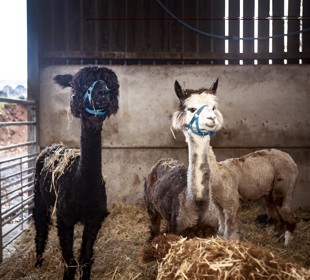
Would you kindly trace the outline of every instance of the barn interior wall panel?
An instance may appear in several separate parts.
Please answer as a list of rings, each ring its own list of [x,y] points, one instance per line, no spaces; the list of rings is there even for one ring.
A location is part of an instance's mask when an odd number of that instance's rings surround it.
[[[184,137],[180,132],[175,132],[176,140],[170,131],[171,117],[177,106],[178,100],[174,91],[174,83],[176,79],[186,88],[208,87],[219,77],[219,83],[217,95],[224,118],[224,127],[211,141],[219,161],[234,156],[240,156],[252,151],[264,148],[277,148],[288,152],[298,164],[299,176],[294,201],[297,206],[308,206],[310,199],[308,190],[310,153],[309,146],[310,132],[309,125],[310,113],[308,107],[310,95],[307,90],[310,86],[310,69],[308,65],[279,65],[275,66],[263,65],[246,65],[242,67],[231,65],[128,65],[124,66],[108,65],[119,76],[120,88],[119,112],[104,122],[102,135],[103,163],[103,172],[107,177],[108,193],[111,202],[120,201],[134,203],[142,200],[144,180],[152,166],[162,157],[172,157],[187,162],[187,148]],[[78,65],[56,65],[45,67],[41,72],[41,82],[40,95],[41,103],[39,116],[41,121],[40,138],[41,148],[53,143],[62,142],[70,147],[78,147],[80,132],[79,120],[68,114],[70,98],[70,89],[62,89],[53,82],[52,78],[58,74],[75,73],[82,67]],[[51,115],[55,121],[51,122]]]
[[[309,18],[310,14],[309,1],[294,0],[289,2],[287,16],[284,5],[284,1],[258,1],[258,7],[254,5],[254,1],[231,0],[227,2],[223,0],[182,0],[178,1],[170,0],[160,0],[166,7],[180,19],[192,27],[211,34],[223,36],[219,39],[202,35],[186,28],[166,13],[156,1],[142,0],[47,0],[41,3],[40,28],[41,64],[81,64],[106,62],[111,60],[117,64],[124,63],[153,64],[165,59],[170,64],[178,63],[195,64],[228,64],[239,64],[241,59],[247,64],[253,64],[254,60],[258,58],[258,64],[269,64],[269,58],[273,60],[273,64],[284,64],[283,56],[289,58],[286,63],[291,64],[299,64],[299,57],[304,58],[303,64],[309,61],[310,46],[309,42],[310,32],[287,37],[284,36],[285,32],[291,32],[310,27]],[[237,40],[238,37],[255,38],[265,38],[256,40],[258,50],[254,50],[255,40]],[[271,40],[265,39],[272,34],[278,36]],[[224,40],[225,34],[236,39]],[[243,16],[240,15],[241,3],[243,8]],[[243,34],[239,33],[241,24],[243,28]],[[256,35],[254,30],[256,25],[258,29]],[[225,7],[225,3],[229,3],[229,8]],[[239,49],[242,43],[243,50]]]

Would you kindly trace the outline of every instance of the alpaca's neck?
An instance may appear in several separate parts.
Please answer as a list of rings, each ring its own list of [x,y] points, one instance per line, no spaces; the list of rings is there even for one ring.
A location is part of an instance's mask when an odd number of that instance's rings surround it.
[[[83,176],[87,176],[93,174],[101,174],[101,137],[102,125],[95,128],[82,123],[81,126],[80,150],[80,155],[79,170]]]
[[[203,201],[208,200],[209,196],[209,189],[210,191],[209,183],[211,174],[211,170],[217,167],[216,159],[211,146],[210,145],[210,137],[208,136],[203,137],[193,136],[186,133],[186,137],[188,145],[188,151],[189,155],[188,164],[188,172],[187,183],[188,187],[187,191],[189,196],[195,200],[199,201]]]

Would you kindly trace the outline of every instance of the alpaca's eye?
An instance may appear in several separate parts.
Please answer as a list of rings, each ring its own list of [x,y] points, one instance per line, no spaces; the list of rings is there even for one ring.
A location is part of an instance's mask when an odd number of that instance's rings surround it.
[[[188,112],[189,110],[192,114],[193,113],[196,111],[196,108],[188,108]]]
[[[216,110],[216,106],[213,106],[212,109],[213,111]]]

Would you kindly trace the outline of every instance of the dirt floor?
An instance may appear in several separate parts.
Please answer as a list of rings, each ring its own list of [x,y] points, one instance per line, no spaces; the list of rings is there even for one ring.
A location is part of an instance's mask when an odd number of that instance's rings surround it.
[[[142,264],[141,259],[141,251],[148,237],[148,227],[149,223],[146,211],[142,205],[127,205],[119,204],[110,209],[110,214],[104,222],[96,243],[94,261],[92,269],[92,279],[108,280],[131,280],[135,279],[144,280],[152,280],[156,279],[157,273],[157,265],[155,262],[147,264]],[[283,237],[279,241],[273,237],[273,233],[272,226],[263,227],[258,225],[254,221],[257,215],[264,212],[262,208],[258,206],[245,206],[240,214],[242,239],[271,250],[272,253],[280,257],[299,264],[305,268],[310,269],[310,212],[298,211],[299,222],[296,231],[295,237],[291,244],[286,248],[283,247]],[[38,269],[34,268],[35,259],[34,230],[32,225],[14,244],[16,251],[0,265],[0,279],[12,280],[23,279],[62,279],[63,265],[56,232],[55,227],[51,228],[47,248],[44,256],[45,260],[42,267]],[[81,240],[82,226],[77,226],[75,236],[75,251],[77,256]]]
[[[27,126],[5,126],[0,128],[0,146],[7,146],[15,144],[22,143],[27,141]],[[0,122],[10,122],[27,121],[27,110],[26,106],[19,104],[4,103],[6,104],[0,103]],[[7,153],[11,153],[20,152],[22,148],[16,148],[7,152]]]

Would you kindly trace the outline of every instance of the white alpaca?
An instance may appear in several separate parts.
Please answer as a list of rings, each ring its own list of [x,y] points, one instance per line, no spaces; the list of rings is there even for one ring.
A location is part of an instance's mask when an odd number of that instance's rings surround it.
[[[161,219],[166,220],[168,224],[166,231],[179,234],[196,233],[202,233],[203,238],[210,234],[216,234],[218,227],[218,216],[217,209],[210,199],[210,190],[209,186],[210,174],[210,169],[207,158],[207,154],[204,145],[201,145],[202,137],[192,137],[192,134],[187,133],[187,124],[191,121],[191,117],[184,124],[178,123],[178,128],[183,129],[187,138],[189,163],[188,170],[183,163],[173,159],[162,159],[154,165],[145,182],[144,196],[145,202],[151,222],[151,239],[159,234]],[[214,96],[217,86],[217,82],[212,85],[210,89],[200,89],[199,94],[195,94],[200,101],[198,102],[207,102],[211,109],[210,113],[206,114],[207,111],[202,112],[212,127],[212,130],[217,130],[221,128],[222,116],[218,110],[211,110],[217,104]],[[180,100],[179,109],[174,116],[174,120],[178,119],[178,113],[183,120],[182,112],[187,111],[192,117],[194,114],[194,108],[198,108],[196,102],[199,101],[184,100],[183,96],[179,96]],[[180,92],[178,83],[176,81],[175,88],[177,94]]]
[[[280,234],[285,231],[285,247],[290,242],[296,223],[291,206],[293,191],[296,183],[298,172],[297,165],[287,153],[274,149],[267,149],[254,152],[239,158],[232,158],[218,163],[210,144],[210,135],[221,128],[222,116],[218,109],[216,94],[217,82],[211,91],[206,89],[192,90],[183,90],[176,80],[175,90],[180,102],[178,111],[174,113],[172,122],[174,129],[184,132],[189,149],[189,153],[194,155],[189,163],[189,169],[188,184],[192,184],[190,190],[195,201],[205,200],[207,193],[219,210],[219,233],[225,238],[233,239],[238,238],[238,228],[237,215],[240,205],[240,201],[257,200],[265,197],[268,214],[275,222],[275,230]]]

